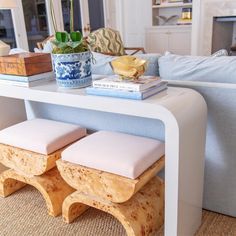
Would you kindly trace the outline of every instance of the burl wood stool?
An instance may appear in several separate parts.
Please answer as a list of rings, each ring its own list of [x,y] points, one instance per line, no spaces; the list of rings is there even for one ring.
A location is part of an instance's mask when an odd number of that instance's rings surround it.
[[[33,186],[40,191],[46,201],[49,215],[58,216],[62,210],[62,204],[65,198],[75,190],[64,181],[56,167],[56,160],[60,159],[61,153],[65,148],[65,147],[83,137],[86,135],[86,129],[79,126],[65,123],[42,119],[35,119],[20,123],[0,131],[0,162],[7,167],[10,168],[0,174],[0,197],[6,197],[28,184]]]
[[[99,209],[112,215],[119,220],[124,227],[128,236],[141,236],[154,234],[164,222],[164,182],[156,175],[164,166],[164,144],[157,140],[151,139],[119,133],[103,131],[99,131],[73,144],[62,152],[62,159],[57,161],[57,166],[62,176],[67,183],[77,190],[66,198],[63,204],[62,211],[63,218],[65,222],[69,223],[82,214],[90,206]]]

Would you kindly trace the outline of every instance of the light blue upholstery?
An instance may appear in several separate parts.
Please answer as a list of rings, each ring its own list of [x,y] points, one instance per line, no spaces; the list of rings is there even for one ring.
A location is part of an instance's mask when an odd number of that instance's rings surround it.
[[[236,83],[235,68],[236,70],[236,57],[223,56],[219,57],[201,57],[185,56],[181,56],[170,54],[161,57],[159,61],[160,65],[160,73],[163,78],[167,80],[196,81],[214,82],[221,83]]]
[[[184,56],[168,55],[160,58],[159,62],[160,70],[160,74],[162,78],[168,80],[170,85],[176,84],[172,80],[178,80],[178,86],[191,88],[196,90],[204,96],[208,106],[208,121],[206,147],[205,178],[204,187],[204,200],[203,204],[204,208],[232,216],[236,216],[236,132],[236,70],[236,57],[220,57],[216,58],[208,57],[196,57]],[[188,81],[192,81],[191,86]]]
[[[164,140],[164,126],[162,122],[157,122],[156,120],[131,116],[128,116],[110,113],[81,109],[74,108],[55,105],[35,102],[27,101],[26,106],[28,118],[31,119],[37,117],[43,117],[43,118],[66,122],[75,124],[79,124],[86,127],[91,132],[98,130],[103,130],[118,131],[126,133],[134,134],[146,137],[155,138],[162,140]],[[148,124],[144,126],[143,123]]]
[[[115,57],[93,52],[92,54],[94,59],[94,62],[92,66],[92,72],[93,74],[97,74],[112,75],[113,73],[112,69],[109,63],[110,62],[114,59],[117,57]],[[159,54],[136,54],[137,57],[147,60],[148,64],[147,69],[145,73],[145,75],[152,75],[154,76],[159,75],[158,59],[159,59],[161,55]]]

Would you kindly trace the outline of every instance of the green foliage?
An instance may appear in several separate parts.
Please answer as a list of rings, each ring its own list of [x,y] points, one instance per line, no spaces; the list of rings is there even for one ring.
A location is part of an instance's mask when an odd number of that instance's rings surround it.
[[[56,39],[52,41],[54,48],[52,53],[57,54],[61,54],[76,53],[88,51],[88,47],[82,36],[80,32],[71,32],[70,34],[66,32],[57,32],[56,35]]]
[[[56,31],[55,36],[55,40],[52,41],[54,48],[52,53],[57,54],[62,54],[77,53],[84,52],[89,50],[86,42],[83,38],[82,34],[78,31],[74,32],[74,26],[73,17],[74,19],[73,12],[73,0],[70,0],[71,6],[70,12],[70,16],[71,28],[70,26],[71,31],[70,33],[66,32],[57,32],[56,27],[55,15],[53,10],[52,1],[52,0],[50,2],[50,3],[52,19],[53,19],[54,30]]]

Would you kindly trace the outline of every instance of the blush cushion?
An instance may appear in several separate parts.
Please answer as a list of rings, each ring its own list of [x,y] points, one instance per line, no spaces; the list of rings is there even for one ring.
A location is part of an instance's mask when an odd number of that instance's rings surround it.
[[[77,140],[85,136],[86,134],[86,129],[77,125],[70,124],[66,123],[43,119],[35,119],[22,122],[0,131],[0,143],[31,151],[47,155],[52,153]]]
[[[164,155],[165,149],[164,143],[154,139],[147,138],[114,132],[104,131],[99,131],[73,144],[62,152],[62,160],[103,171],[119,175],[133,179],[135,179],[143,173],[147,169]]]

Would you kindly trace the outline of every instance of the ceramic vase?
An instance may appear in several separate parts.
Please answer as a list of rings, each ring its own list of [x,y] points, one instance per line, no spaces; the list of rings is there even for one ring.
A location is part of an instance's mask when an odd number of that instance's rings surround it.
[[[85,87],[91,85],[92,80],[91,71],[91,55],[90,51],[86,51],[88,52],[75,53],[71,54],[52,54],[53,63],[54,69],[56,76],[57,83],[59,87],[64,88],[72,89],[73,88],[80,88]]]

